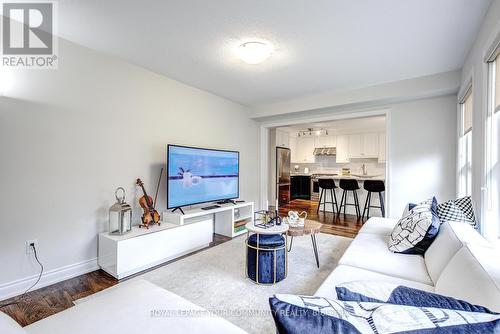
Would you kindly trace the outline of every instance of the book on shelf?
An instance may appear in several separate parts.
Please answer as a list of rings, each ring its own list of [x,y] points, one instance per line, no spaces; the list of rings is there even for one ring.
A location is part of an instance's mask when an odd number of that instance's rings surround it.
[[[234,231],[235,233],[245,230],[245,225],[243,225],[236,227],[235,225]]]

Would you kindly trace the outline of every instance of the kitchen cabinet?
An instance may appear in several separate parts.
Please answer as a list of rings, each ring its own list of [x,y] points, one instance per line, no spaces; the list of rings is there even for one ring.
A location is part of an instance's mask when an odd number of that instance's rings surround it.
[[[311,198],[311,180],[310,176],[306,176],[301,175],[297,176],[291,176],[291,200],[296,199],[303,199],[310,200]]]
[[[348,154],[350,158],[360,158],[362,157],[363,145],[363,141],[362,134],[353,134],[348,136]]]
[[[290,137],[289,140],[289,146],[291,154],[291,164],[300,163],[299,158],[297,152],[297,137]]]
[[[313,137],[300,137],[298,138],[297,139],[297,147],[296,152],[297,159],[293,162],[296,163],[314,163],[314,147],[315,143],[314,142],[315,138]]]
[[[345,163],[349,162],[349,140],[348,136],[344,135],[338,135],[340,136],[336,136],[336,162],[339,163]]]
[[[363,156],[366,157],[374,158],[378,158],[379,148],[379,134],[377,133],[366,133],[364,134],[363,135]]]
[[[386,161],[386,133],[384,132],[382,132],[378,134],[379,136],[379,145],[378,162],[381,163],[385,163]]]
[[[313,147],[318,148],[335,147],[336,145],[336,136],[328,135],[322,135],[324,136],[319,136],[315,137],[315,146]]]
[[[353,134],[348,136],[349,148],[349,152],[348,154],[350,158],[378,158],[379,146],[379,137],[378,133],[364,133],[362,134]]]
[[[283,147],[288,148],[290,147],[289,138],[289,133],[284,131],[278,130],[276,130],[276,146],[279,147]]]

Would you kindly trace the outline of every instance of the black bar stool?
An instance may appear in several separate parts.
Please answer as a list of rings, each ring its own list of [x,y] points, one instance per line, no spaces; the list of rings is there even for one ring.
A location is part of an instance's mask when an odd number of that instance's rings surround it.
[[[337,187],[333,179],[318,179],[318,185],[321,190],[318,204],[317,213],[319,212],[319,209],[322,203],[322,198],[323,200],[323,210],[321,211],[325,212],[326,204],[327,203],[326,198],[327,191],[330,190],[331,200],[332,208],[332,209],[335,214],[335,211],[339,212],[336,196],[335,190]]]
[[[380,208],[382,213],[382,217],[385,217],[385,211],[384,200],[382,194],[385,190],[385,186],[384,181],[378,180],[364,180],[364,189],[368,192],[364,207],[364,209],[362,217],[364,217],[366,211],[368,219],[370,215],[369,208]],[[379,196],[380,206],[371,206],[371,196],[375,191]]]
[[[346,206],[350,205],[356,207],[356,213],[358,220],[361,216],[361,215],[357,191],[359,188],[360,190],[357,180],[351,179],[340,179],[339,183],[339,187],[343,190],[340,207],[341,211],[344,206],[343,212],[345,217],[346,211]],[[348,203],[347,199],[349,190],[353,192],[354,203]],[[337,214],[340,215],[340,210]]]

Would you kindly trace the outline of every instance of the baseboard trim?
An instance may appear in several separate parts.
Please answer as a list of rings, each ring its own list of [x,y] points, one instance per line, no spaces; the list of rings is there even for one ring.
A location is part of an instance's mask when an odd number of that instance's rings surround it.
[[[68,279],[99,269],[97,258],[88,260],[73,264],[54,269],[44,272],[40,280],[40,281],[34,289],[36,290],[62,281]],[[0,285],[0,300],[2,300],[16,296],[21,294],[33,284],[38,277],[38,273],[34,275]]]

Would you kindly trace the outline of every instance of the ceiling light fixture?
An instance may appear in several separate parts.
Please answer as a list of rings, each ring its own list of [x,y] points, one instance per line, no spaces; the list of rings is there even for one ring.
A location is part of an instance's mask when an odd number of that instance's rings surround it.
[[[248,42],[244,43],[239,46],[239,56],[241,60],[248,64],[257,64],[261,63],[271,56],[273,49],[271,45],[267,43],[252,41],[254,42]]]

